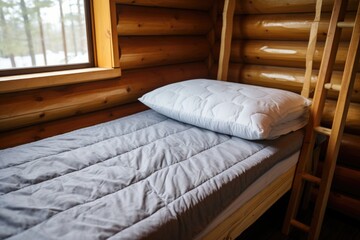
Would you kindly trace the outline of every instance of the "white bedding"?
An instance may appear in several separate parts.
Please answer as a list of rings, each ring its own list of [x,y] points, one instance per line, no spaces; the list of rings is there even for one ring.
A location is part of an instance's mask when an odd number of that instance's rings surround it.
[[[311,101],[297,94],[287,91],[282,90],[222,81],[203,79],[195,79],[171,84],[157,89],[144,95],[139,100],[154,110],[171,118],[200,127],[214,131],[246,139],[254,140],[263,139],[272,139],[299,129],[306,125],[308,118],[308,112]]]
[[[230,204],[254,181],[272,167],[298,150],[302,142],[302,132],[295,132],[270,141],[250,141],[227,135],[217,133],[175,121],[150,110],[124,118],[24,145],[0,151],[0,238],[19,239],[150,239],[160,239],[165,236],[169,239],[190,239],[200,232],[222,211]]]

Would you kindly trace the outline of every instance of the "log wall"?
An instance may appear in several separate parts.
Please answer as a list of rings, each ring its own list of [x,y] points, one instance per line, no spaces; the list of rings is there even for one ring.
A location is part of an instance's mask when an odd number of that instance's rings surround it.
[[[73,130],[79,128],[110,120],[147,109],[136,100],[145,93],[163,85],[187,79],[209,77],[208,60],[211,53],[208,35],[214,28],[214,24],[212,20],[214,1],[169,0],[147,1],[128,1],[116,0],[116,22],[114,22],[119,45],[119,62],[123,73],[120,78],[45,88],[41,88],[25,91],[0,94],[0,148],[4,148],[17,145]]]
[[[222,0],[195,1],[191,0],[116,0],[115,30],[119,45],[119,63],[122,70],[122,78],[75,84],[0,94],[0,148],[18,145],[109,120],[147,109],[136,101],[142,94],[162,85],[191,78],[211,77],[216,78],[216,60],[219,54],[219,43],[222,20],[221,13],[223,4]],[[304,80],[306,47],[315,7],[315,0],[237,0],[233,31],[229,77],[231,81],[279,88],[299,92]],[[346,125],[346,133],[342,141],[336,180],[333,188],[343,196],[351,197],[358,196],[358,190],[345,185],[350,181],[355,182],[354,187],[358,186],[360,137],[360,74],[358,74]],[[333,0],[323,0],[324,4],[318,37],[319,41],[315,54],[315,68],[319,65]],[[339,83],[350,34],[346,29],[342,35],[342,43],[337,58],[336,70],[333,75],[332,82]],[[323,120],[324,125],[331,125],[337,92],[330,92]],[[357,0],[350,0],[346,21],[353,21]],[[334,206],[345,211],[335,197]],[[317,70],[315,69],[311,85],[315,86]],[[349,174],[353,176],[345,179]]]
[[[234,20],[229,72],[229,81],[280,88],[300,93],[305,73],[305,60],[311,23],[314,17],[316,0],[284,0],[280,1],[268,0],[237,0]],[[355,217],[359,218],[360,209],[352,211],[340,200],[345,198],[355,200],[359,198],[360,167],[358,163],[360,144],[360,73],[356,75],[355,89],[352,95],[352,101],[346,122],[345,133],[342,142],[339,157],[339,161],[333,184],[332,199],[328,205]],[[332,8],[333,0],[323,0],[323,10],[319,27],[318,40],[314,57],[314,70],[311,81],[314,88],[317,80],[317,74],[324,46]],[[350,29],[342,31],[341,41],[336,60],[335,69],[331,82],[340,83],[350,37]],[[331,127],[338,92],[329,91],[322,121],[323,125]],[[217,17],[216,30],[216,41],[213,55],[218,57],[222,21],[221,17]],[[350,22],[354,20],[358,0],[350,0],[346,22]],[[217,68],[215,64],[211,70],[211,77],[216,77]],[[218,15],[222,12],[223,1],[219,0]]]

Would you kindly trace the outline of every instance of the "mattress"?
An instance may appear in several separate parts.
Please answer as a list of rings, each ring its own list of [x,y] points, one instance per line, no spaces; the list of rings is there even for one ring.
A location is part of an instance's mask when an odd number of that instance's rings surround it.
[[[202,239],[220,224],[223,222],[233,214],[253,197],[264,189],[272,182],[297,164],[300,152],[300,150],[285,159],[281,161],[261,176],[254,182],[249,186],[228,206],[214,219],[211,222],[204,230],[195,237],[195,239]]]
[[[302,133],[298,131],[270,141],[250,141],[210,131],[172,120],[151,110],[127,117],[24,145],[0,151],[0,238],[21,239],[159,239],[163,237],[174,239],[190,239],[200,232],[253,182],[276,164],[294,153],[301,147]]]

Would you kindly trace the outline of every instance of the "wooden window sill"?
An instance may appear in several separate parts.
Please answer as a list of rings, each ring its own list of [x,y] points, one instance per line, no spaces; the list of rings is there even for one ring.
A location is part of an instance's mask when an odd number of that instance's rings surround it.
[[[3,77],[0,77],[0,93],[4,93],[20,91],[33,89],[46,87],[50,87],[71,84],[94,81],[107,79],[119,77],[121,76],[121,68],[101,68],[95,67],[93,68],[89,68],[70,70],[41,73],[20,75]]]

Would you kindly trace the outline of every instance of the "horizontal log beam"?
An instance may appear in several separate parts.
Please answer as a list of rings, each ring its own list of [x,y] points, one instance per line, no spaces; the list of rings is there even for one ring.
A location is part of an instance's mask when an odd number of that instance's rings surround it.
[[[345,124],[345,128],[344,132],[353,134],[358,135],[360,135],[360,104],[358,103],[350,103],[350,105],[347,116]],[[336,104],[336,101],[328,100],[327,100],[325,104],[325,107],[322,119],[321,121],[323,126],[330,128],[332,125],[332,121],[333,121]]]
[[[253,0],[249,1],[237,0],[236,9],[236,13],[251,14],[255,14],[272,13],[276,14],[289,13],[298,13],[315,12],[315,5],[316,1],[312,0],[284,0],[280,1],[274,0]],[[323,12],[331,12],[334,0],[323,0],[323,4],[322,9]],[[348,10],[355,11],[357,7],[358,0],[349,0]]]
[[[130,36],[163,35],[205,35],[212,29],[212,22],[209,13],[201,11],[181,10],[165,8],[138,7],[122,5],[117,8],[118,19],[117,30],[118,35],[123,36]]]
[[[210,48],[208,40],[204,37],[121,37],[119,40],[121,50],[120,65],[123,70],[130,69],[158,66],[170,64],[192,62],[205,60],[209,54]]]
[[[234,63],[229,65],[229,72],[228,77],[229,81],[243,83],[253,85],[257,85],[282,89],[300,93],[304,81],[305,69],[300,68],[280,67],[257,65]],[[360,103],[360,72],[356,76],[353,95],[351,100],[354,102]],[[332,76],[331,83],[336,84],[341,83],[342,72],[334,71]],[[314,69],[311,79],[311,85],[314,90],[316,84],[318,71]],[[328,90],[328,98],[337,100],[338,92],[333,90]],[[211,71],[212,78],[216,78],[217,65]]]
[[[136,102],[137,103],[132,103],[94,112],[72,117],[40,124],[28,127],[18,129],[6,132],[0,133],[0,149],[11,147],[35,141],[56,135],[62,134],[68,132],[78,129],[113,120],[122,117],[130,115],[148,109],[142,103]]]
[[[358,169],[360,169],[360,160],[359,162],[360,156],[360,150],[359,152],[360,146],[360,136],[358,135],[348,134],[344,134],[342,140],[341,139],[341,144],[339,152],[338,162],[341,164]]]
[[[284,41],[288,40],[301,41],[309,41],[309,36],[311,24],[314,18],[314,14],[272,14],[270,15],[238,15],[234,17],[233,34],[233,38],[236,39],[269,40],[279,40]],[[321,16],[318,33],[317,37],[318,41],[325,41],[329,25],[330,13],[326,13]],[[349,41],[351,36],[351,29],[346,28],[342,30],[341,39]],[[218,18],[216,29],[216,35],[218,39],[220,39],[222,20]],[[355,18],[355,13],[350,13],[346,15],[345,22],[353,22]]]
[[[305,68],[305,62],[308,42],[302,41],[264,41],[258,40],[248,41],[232,40],[231,55],[231,62],[244,63],[251,64],[286,67],[296,67]],[[348,47],[348,43],[341,43],[338,50],[335,65],[335,69],[338,70],[343,68],[346,57]],[[323,52],[324,43],[319,41],[314,56],[314,68],[318,70],[320,63]],[[218,56],[219,55],[218,48],[219,50],[218,43],[214,54]]]
[[[198,1],[190,0],[150,0],[152,1],[146,0],[116,0],[117,3],[125,4],[130,5],[156,7],[166,7],[173,8],[188,9],[205,10],[209,10],[212,6],[213,5],[215,0]]]
[[[3,105],[0,109],[0,131],[4,131],[14,129],[31,125],[90,112],[136,101],[138,97],[147,92],[163,85],[178,81],[195,78],[203,78],[208,76],[207,66],[202,62],[197,63],[181,64],[162,67],[143,69],[140,71],[124,71],[122,78],[84,84],[69,85],[64,87],[58,87],[34,90],[23,92],[4,94],[0,95],[0,101]]]
[[[360,198],[360,188],[358,187],[360,184],[360,171],[355,169],[348,168],[343,166],[337,165],[335,168],[335,170],[331,188],[335,191],[338,191],[343,193],[348,194],[357,198]],[[323,168],[323,162],[319,162],[317,172],[317,176],[321,176]]]
[[[360,199],[356,198],[343,194],[332,191],[331,191],[329,195],[328,202],[327,206],[330,208],[349,216],[350,216],[356,219],[360,219]],[[312,199],[315,200],[317,195],[318,190],[314,188],[311,195],[312,195]]]

